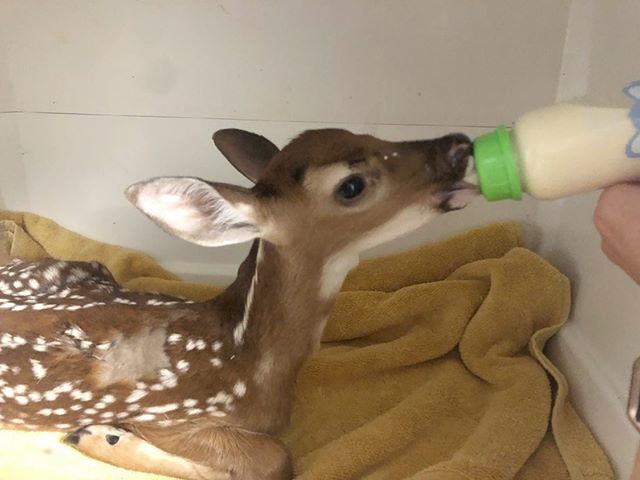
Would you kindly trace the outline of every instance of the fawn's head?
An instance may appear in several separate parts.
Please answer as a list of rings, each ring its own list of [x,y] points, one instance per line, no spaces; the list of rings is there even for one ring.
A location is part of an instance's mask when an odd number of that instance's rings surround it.
[[[264,138],[241,130],[230,129],[216,132],[214,142],[237,169],[256,183],[251,189],[186,177],[160,177],[134,184],[126,192],[128,199],[166,231],[191,242],[207,246],[217,246],[261,238],[275,245],[329,256],[345,250],[358,252],[416,229],[438,214],[466,206],[477,193],[476,187],[464,182],[471,153],[471,142],[465,135],[453,134],[431,140],[404,142],[389,142],[367,135],[356,135],[344,130],[328,129],[305,131],[281,150]]]

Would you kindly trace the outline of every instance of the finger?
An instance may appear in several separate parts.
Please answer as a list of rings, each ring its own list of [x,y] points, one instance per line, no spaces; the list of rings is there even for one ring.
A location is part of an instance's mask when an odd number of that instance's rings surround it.
[[[602,252],[606,255],[608,259],[617,265],[621,267],[622,259],[617,250],[610,242],[605,239],[603,239],[601,243],[601,248]]]
[[[640,265],[632,265],[628,262],[625,262],[623,258],[620,256],[618,250],[609,242],[604,239],[601,243],[601,248],[603,252],[609,260],[621,269],[638,284],[640,284]]]

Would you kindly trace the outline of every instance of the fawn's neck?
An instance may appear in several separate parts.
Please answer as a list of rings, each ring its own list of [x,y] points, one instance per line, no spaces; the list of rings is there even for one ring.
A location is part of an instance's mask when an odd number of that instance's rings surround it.
[[[233,342],[238,356],[238,363],[245,365],[255,384],[263,393],[264,401],[270,401],[270,397],[287,397],[301,366],[319,345],[322,332],[342,282],[357,260],[356,255],[328,257],[321,254],[312,255],[299,253],[262,241],[255,241],[249,255],[239,270],[237,280],[217,299],[227,312],[232,311]]]

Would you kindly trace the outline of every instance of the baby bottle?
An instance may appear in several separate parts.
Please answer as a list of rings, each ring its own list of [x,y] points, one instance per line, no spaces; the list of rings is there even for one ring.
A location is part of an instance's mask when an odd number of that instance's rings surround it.
[[[527,113],[518,119],[509,133],[503,125],[474,140],[474,156],[479,185],[483,195],[488,200],[521,199],[524,192],[537,199],[550,200],[598,189],[620,182],[640,180],[640,80],[625,88],[625,93],[635,101],[632,108],[606,108],[567,104],[554,105]]]

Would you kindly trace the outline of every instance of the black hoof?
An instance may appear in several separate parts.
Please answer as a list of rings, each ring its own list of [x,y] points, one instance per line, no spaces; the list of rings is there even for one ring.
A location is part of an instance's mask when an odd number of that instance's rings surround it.
[[[82,428],[71,433],[67,435],[63,438],[63,442],[69,445],[78,445],[82,436],[92,434],[88,429]]]
[[[106,441],[111,445],[113,445],[117,444],[120,438],[120,437],[116,435],[111,435],[109,434],[105,436]]]

